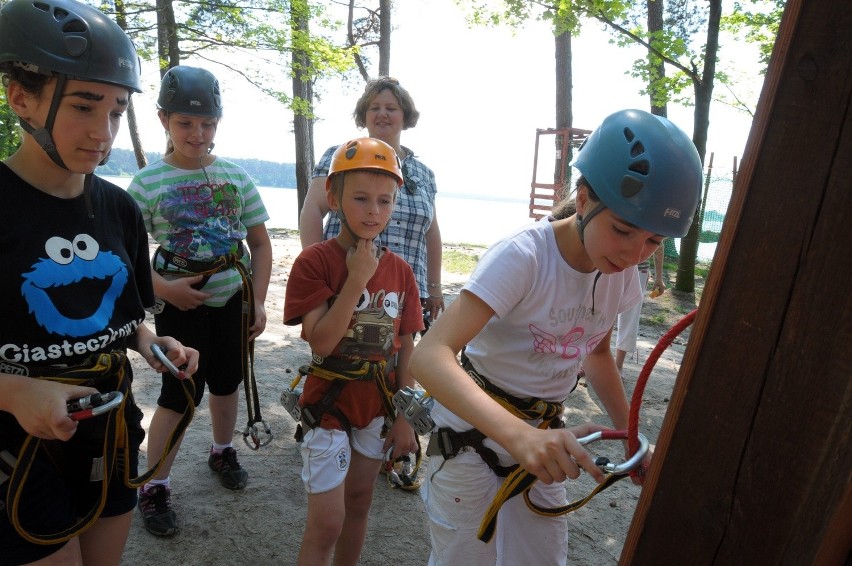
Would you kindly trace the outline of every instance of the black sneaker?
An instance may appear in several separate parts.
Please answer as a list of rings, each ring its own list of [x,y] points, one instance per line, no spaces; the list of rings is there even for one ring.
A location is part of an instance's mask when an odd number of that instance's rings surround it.
[[[142,515],[146,530],[155,536],[170,537],[176,534],[178,530],[177,517],[171,505],[170,490],[162,485],[155,485],[146,490],[140,490],[139,495],[138,507]]]
[[[221,453],[211,453],[208,460],[208,464],[211,470],[219,475],[220,481],[224,487],[233,490],[237,490],[245,488],[248,478],[248,473],[240,465],[237,459],[237,454],[235,448],[229,447],[224,449]]]

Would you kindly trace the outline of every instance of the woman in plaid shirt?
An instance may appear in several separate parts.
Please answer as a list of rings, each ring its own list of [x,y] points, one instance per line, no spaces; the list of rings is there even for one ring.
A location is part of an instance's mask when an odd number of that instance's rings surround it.
[[[414,271],[427,323],[433,321],[444,308],[444,302],[441,284],[441,264],[442,242],[437,216],[435,199],[437,190],[433,171],[417,159],[412,150],[401,145],[402,130],[415,127],[420,116],[410,95],[395,78],[383,77],[368,82],[364,92],[356,104],[353,116],[358,127],[367,128],[369,136],[386,142],[395,150],[401,162],[404,181],[390,222],[384,232],[379,236],[380,244],[404,258]],[[325,186],[332,155],[338,146],[331,146],[323,155],[313,170],[312,179],[300,217],[300,237],[303,248],[322,240],[334,237],[340,232],[340,221],[336,214],[332,214],[323,227],[323,221],[329,210],[325,193]]]

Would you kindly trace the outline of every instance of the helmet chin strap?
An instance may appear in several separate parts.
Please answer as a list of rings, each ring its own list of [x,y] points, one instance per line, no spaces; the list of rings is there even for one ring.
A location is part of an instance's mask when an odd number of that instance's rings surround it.
[[[63,94],[65,85],[67,81],[67,76],[63,74],[58,74],[55,88],[44,127],[37,129],[20,117],[19,122],[22,128],[31,135],[47,154],[55,164],[64,169],[68,169],[67,168],[57,150],[51,134],[60,102]]]
[[[45,125],[41,128],[35,128],[23,119],[19,117],[19,125],[30,134],[56,165],[65,170],[69,170],[60,155],[52,138],[52,132],[58,110],[67,80],[67,75],[58,74]],[[90,219],[94,219],[94,214],[91,196],[92,174],[88,173],[84,176],[83,193],[87,214]],[[109,153],[100,164],[104,164],[109,157]]]
[[[598,205],[584,216],[577,213],[577,220],[576,225],[578,230],[580,241],[584,243],[584,233],[586,225],[599,213],[606,209],[606,206],[599,202]],[[598,270],[593,280],[592,295],[592,302],[591,311],[594,316],[595,310],[595,297],[596,285],[603,273]]]
[[[586,225],[590,222],[591,219],[601,212],[606,209],[606,206],[601,203],[599,203],[595,208],[588,212],[588,214],[584,215],[577,213],[577,226],[581,242],[584,242],[584,233]]]

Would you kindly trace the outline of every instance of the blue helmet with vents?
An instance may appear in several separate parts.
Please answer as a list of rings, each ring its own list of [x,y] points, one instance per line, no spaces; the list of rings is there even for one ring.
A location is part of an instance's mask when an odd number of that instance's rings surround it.
[[[601,125],[585,140],[572,164],[583,176],[603,204],[581,220],[582,227],[604,207],[609,208],[618,216],[642,229],[667,237],[684,237],[688,231],[700,199],[702,172],[703,168],[697,151],[691,139],[668,119],[640,110],[629,109],[614,113],[605,118]]]

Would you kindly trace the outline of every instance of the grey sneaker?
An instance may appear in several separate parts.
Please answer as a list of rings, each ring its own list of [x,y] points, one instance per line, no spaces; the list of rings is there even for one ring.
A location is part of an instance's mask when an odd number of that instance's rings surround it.
[[[235,448],[229,447],[218,453],[211,452],[208,460],[208,464],[211,470],[217,474],[223,486],[232,490],[237,490],[245,488],[248,478],[248,472],[241,467],[237,459],[237,454]]]
[[[146,490],[140,490],[139,494],[138,507],[142,515],[146,530],[154,535],[162,537],[170,537],[176,534],[178,530],[177,517],[171,505],[170,490],[162,485],[155,485]]]

